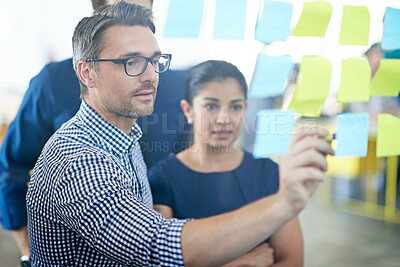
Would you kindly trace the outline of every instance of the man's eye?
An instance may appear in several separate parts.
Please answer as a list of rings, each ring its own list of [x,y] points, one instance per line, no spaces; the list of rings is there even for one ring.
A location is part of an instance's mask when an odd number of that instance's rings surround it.
[[[133,59],[129,60],[128,60],[126,64],[128,67],[133,67],[137,66],[138,63],[137,60]]]

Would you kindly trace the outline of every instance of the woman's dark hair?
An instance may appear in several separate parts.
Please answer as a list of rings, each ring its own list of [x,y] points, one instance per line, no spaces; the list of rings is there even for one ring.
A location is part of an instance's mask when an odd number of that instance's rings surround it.
[[[192,106],[193,99],[202,89],[204,84],[214,81],[224,80],[230,78],[236,79],[241,88],[244,95],[245,99],[247,99],[247,93],[248,87],[245,78],[236,66],[232,64],[225,61],[209,60],[204,62],[197,65],[190,69],[188,77],[186,86],[186,90],[184,99]]]

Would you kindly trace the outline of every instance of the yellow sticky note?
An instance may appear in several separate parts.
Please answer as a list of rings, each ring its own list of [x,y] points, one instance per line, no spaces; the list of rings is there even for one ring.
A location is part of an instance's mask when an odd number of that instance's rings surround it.
[[[381,59],[379,67],[372,81],[370,95],[390,96],[397,96],[400,91],[400,59]]]
[[[360,158],[352,157],[337,157],[328,155],[327,160],[329,168],[326,174],[329,176],[341,177],[351,179],[359,178],[360,160]],[[332,145],[334,149],[335,149],[333,144],[336,142],[333,142]]]
[[[369,36],[370,20],[370,15],[367,6],[343,6],[343,13],[341,25],[340,39],[339,43],[343,45],[368,45]]]
[[[370,87],[371,73],[371,69],[370,65],[366,59],[360,58],[356,58],[352,59],[346,59],[342,60],[342,67],[341,80],[339,88],[337,97],[337,101],[342,103],[355,102],[364,102],[369,101],[370,93],[369,95]]]
[[[296,86],[293,97],[292,98],[288,108],[289,109],[295,110],[296,114],[299,114],[304,117],[319,117],[321,113],[322,107],[324,103],[325,99],[319,100],[303,101],[299,101],[297,96],[298,92],[298,86]]]
[[[292,34],[294,36],[309,36],[322,37],[324,36],[329,22],[332,14],[332,5],[327,2],[317,1],[315,2],[304,2],[303,11],[297,24]]]
[[[325,100],[327,96],[328,96],[331,78],[332,66],[328,60],[322,57],[314,56],[307,56],[303,58],[299,67],[299,73],[297,93],[297,101],[304,101]]]
[[[378,121],[377,144],[377,157],[383,157],[400,155],[400,119],[390,114],[378,114]]]

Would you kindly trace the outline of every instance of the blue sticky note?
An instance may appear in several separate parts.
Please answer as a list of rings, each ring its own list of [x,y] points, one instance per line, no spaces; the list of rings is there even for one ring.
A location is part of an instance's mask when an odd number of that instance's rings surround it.
[[[294,125],[295,121],[295,116],[294,111],[290,110],[286,111],[274,110],[262,110],[257,113],[256,132],[253,153],[254,158],[262,158],[273,155],[277,155],[287,153],[289,150]]]
[[[196,38],[199,36],[204,6],[204,0],[193,0],[189,1],[183,0],[170,0],[169,10],[164,32],[164,37],[185,38]]]
[[[217,0],[216,3],[215,24],[214,27],[214,39],[244,39],[245,35],[246,12],[247,4],[246,0]]]
[[[258,57],[252,81],[250,86],[249,97],[252,98],[259,98],[275,96],[282,95],[286,87],[292,71],[293,65],[292,60],[290,56],[280,56],[274,57],[261,54]]]
[[[392,49],[399,49],[400,47],[400,9],[396,9],[388,7],[386,10],[384,18],[384,25],[382,41],[382,48],[385,49],[391,50]]]
[[[282,2],[278,2],[265,0],[264,3],[263,13],[256,26],[255,39],[268,44],[277,41],[286,41],[286,40],[290,33],[290,25],[293,9],[293,5],[290,3]]]
[[[335,154],[335,156],[343,156],[364,157],[367,155],[368,141],[368,135],[369,115],[366,113],[344,113],[337,116],[337,129],[336,138],[337,144]]]

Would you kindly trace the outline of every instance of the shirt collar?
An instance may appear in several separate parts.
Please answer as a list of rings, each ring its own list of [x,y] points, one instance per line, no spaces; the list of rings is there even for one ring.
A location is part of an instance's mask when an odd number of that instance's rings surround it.
[[[142,132],[140,127],[136,122],[133,126],[130,134],[127,134],[112,124],[107,121],[102,117],[92,108],[84,101],[82,101],[81,106],[77,114],[78,118],[96,135],[110,144],[112,149],[117,153],[127,153],[131,148],[134,142],[138,141],[142,137]]]

